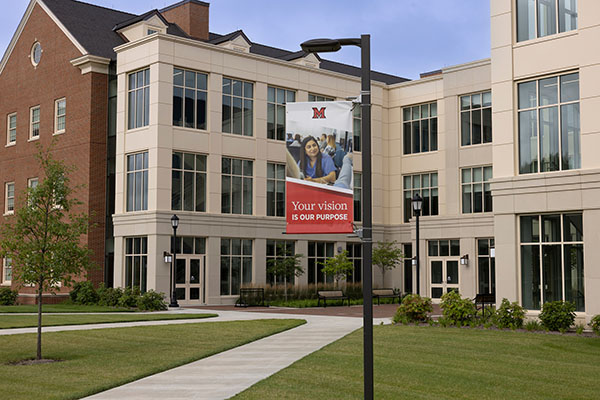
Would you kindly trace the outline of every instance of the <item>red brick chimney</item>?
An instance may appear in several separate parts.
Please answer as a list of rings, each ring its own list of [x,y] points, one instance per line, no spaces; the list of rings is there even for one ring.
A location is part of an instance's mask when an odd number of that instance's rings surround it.
[[[161,13],[168,22],[175,23],[185,32],[192,37],[201,40],[209,40],[209,3],[196,0],[184,0],[160,10]]]

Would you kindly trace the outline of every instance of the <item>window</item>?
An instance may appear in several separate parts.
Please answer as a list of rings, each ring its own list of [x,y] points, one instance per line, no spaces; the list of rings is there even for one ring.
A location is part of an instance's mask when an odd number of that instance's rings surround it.
[[[326,259],[334,256],[334,243],[330,242],[308,242],[308,284],[326,283],[333,283],[333,276],[326,276],[322,273],[323,265],[320,263],[324,263]]]
[[[222,93],[222,132],[242,135],[247,136],[253,136],[253,83],[227,78],[223,78]]]
[[[353,112],[353,151],[361,151],[361,143],[362,121],[362,109],[360,104],[356,104],[353,109],[352,114]]]
[[[490,250],[494,248],[494,239],[489,239],[477,239],[477,251],[478,273],[478,293],[495,293],[495,258],[491,256],[491,252]]]
[[[546,36],[554,34],[558,32],[565,32],[577,29],[577,0],[517,0],[517,40],[518,42]]]
[[[142,293],[146,292],[147,288],[147,256],[148,252],[147,243],[147,237],[129,237],[125,239],[125,287],[139,287]]]
[[[456,239],[451,240],[428,240],[428,257],[433,257],[460,256],[460,240]]]
[[[36,177],[37,178],[32,178],[28,179],[28,188],[32,188],[33,189],[37,187],[39,183],[39,179]]]
[[[409,221],[413,214],[411,199],[417,193],[421,196],[423,200],[421,212],[421,216],[438,215],[438,180],[437,173],[427,173],[423,174],[403,176],[404,191],[404,222],[409,222]]]
[[[15,186],[14,182],[10,182],[5,184],[5,214],[10,214],[14,213],[15,199]]]
[[[309,93],[308,96],[308,101],[311,102],[317,102],[330,101],[334,101],[334,98],[320,95],[313,94]]]
[[[148,210],[148,151],[127,156],[127,202],[126,211],[133,211]]]
[[[148,28],[147,31],[147,35],[151,35],[158,32],[159,31],[151,28]]]
[[[66,99],[62,99],[56,100],[55,105],[54,133],[61,133],[65,131],[66,125]]]
[[[489,180],[492,180],[492,166],[467,168],[461,170],[462,202],[462,213],[471,213],[492,212],[492,198]]]
[[[207,177],[206,168],[206,164],[207,160],[206,155],[178,152],[173,152],[172,157],[172,194],[171,198],[172,204],[172,210],[178,210],[206,212],[206,181]]]
[[[267,270],[270,266],[269,261],[276,259],[285,259],[286,257],[295,255],[295,241],[275,240],[267,240],[266,249],[266,264]],[[284,276],[282,275],[277,275],[267,272],[267,282],[272,285],[285,283]],[[295,280],[295,274],[292,274],[287,277],[287,284],[294,284]]]
[[[295,92],[293,91],[268,86],[267,107],[267,139],[286,140],[285,123],[285,104],[289,102],[295,102]]]
[[[16,143],[16,134],[17,114],[15,113],[8,115],[7,120],[7,145],[11,145]]]
[[[202,237],[183,236],[183,237],[178,236],[175,245],[176,250],[177,254],[206,254],[206,238]],[[173,238],[171,238],[171,243],[173,243]],[[171,253],[173,250],[171,248]]]
[[[519,170],[520,174],[575,169],[581,168],[580,139],[579,80],[578,72],[521,83],[518,86],[518,100],[519,148]]]
[[[253,180],[253,161],[222,157],[222,213],[233,214],[243,214],[252,215]]]
[[[539,310],[542,304],[552,301],[570,301],[575,303],[577,311],[585,311],[584,285],[583,220],[581,212],[572,214],[561,214],[521,216],[520,221],[522,306],[527,309]]]
[[[403,142],[404,154],[411,154],[432,151],[437,151],[437,102],[426,104],[403,108]]]
[[[276,216],[281,217],[285,216],[285,170],[286,166],[283,164],[267,163],[267,216]]]
[[[2,283],[5,284],[10,284],[12,280],[12,259],[7,257],[3,259],[3,264]]]
[[[358,222],[362,221],[362,174],[359,172],[354,172],[353,186],[354,186],[353,202],[354,216],[354,222]]]
[[[220,291],[220,295],[235,295],[239,294],[240,285],[252,283],[252,240],[246,239],[235,239],[221,238],[221,256],[220,279],[221,284]]]
[[[461,146],[473,145],[492,142],[492,120],[491,97],[491,91],[474,94],[460,97],[461,137]]]
[[[35,106],[37,107],[32,107],[30,110],[30,140],[34,140],[39,138],[40,130],[40,106]]]
[[[346,277],[346,282],[352,282],[356,283],[361,282],[362,278],[362,243],[346,243],[346,249],[348,253],[348,259],[354,264],[354,269],[351,275]]]
[[[207,129],[207,81],[208,75],[178,68],[173,68],[173,125],[176,126],[205,130]]]
[[[150,68],[145,68],[147,69],[128,74],[128,129],[133,129],[149,125],[149,100],[150,80],[149,82]]]
[[[405,243],[401,246],[403,246],[403,253],[404,257],[403,260],[403,264],[404,272],[403,270],[404,286],[403,293],[413,293],[413,275],[412,256],[413,258],[412,249],[412,243]]]

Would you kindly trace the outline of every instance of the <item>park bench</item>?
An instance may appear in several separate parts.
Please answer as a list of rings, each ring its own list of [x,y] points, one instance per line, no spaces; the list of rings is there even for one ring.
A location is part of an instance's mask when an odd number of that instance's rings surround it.
[[[373,299],[377,298],[377,303],[379,306],[380,302],[380,298],[391,298],[393,299],[398,298],[398,302],[400,305],[401,299],[401,294],[400,292],[396,292],[394,289],[390,288],[376,288],[378,289],[373,289],[372,294]]]
[[[332,290],[330,291],[318,291],[318,306],[320,306],[320,302],[322,299],[324,303],[324,307],[326,307],[326,301],[329,300],[342,300],[342,306],[344,302],[345,299],[347,302],[349,307],[349,300],[347,296],[345,296],[341,290]]]
[[[495,303],[495,294],[493,293],[479,293],[481,294],[476,294],[476,296],[473,300],[475,304],[477,310],[481,310],[485,311],[485,307],[487,303],[490,307]]]
[[[240,296],[234,305],[237,307],[260,306],[265,306],[264,288],[240,288]]]

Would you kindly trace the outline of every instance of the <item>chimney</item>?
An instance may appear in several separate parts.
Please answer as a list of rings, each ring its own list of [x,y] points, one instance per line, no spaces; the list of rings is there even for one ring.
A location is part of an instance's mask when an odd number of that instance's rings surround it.
[[[184,0],[160,10],[164,18],[171,23],[175,23],[186,33],[193,38],[201,40],[209,40],[209,3],[196,0]]]

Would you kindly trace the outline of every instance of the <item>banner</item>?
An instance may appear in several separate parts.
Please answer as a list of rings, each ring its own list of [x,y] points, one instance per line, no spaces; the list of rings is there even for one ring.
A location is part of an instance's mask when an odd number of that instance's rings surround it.
[[[286,212],[287,224],[286,233],[353,233],[353,207],[352,102],[305,102],[305,103],[286,103],[286,155],[287,159],[286,170]]]

